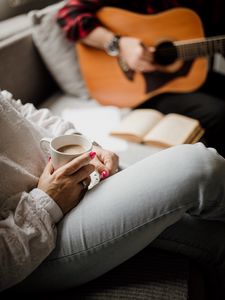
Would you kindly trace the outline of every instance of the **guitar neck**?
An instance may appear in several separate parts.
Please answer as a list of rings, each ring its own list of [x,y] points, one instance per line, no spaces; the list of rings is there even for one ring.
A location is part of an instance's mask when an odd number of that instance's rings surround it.
[[[216,37],[206,38],[198,40],[199,39],[186,41],[178,41],[173,44],[176,46],[177,54],[178,58],[182,59],[183,60],[189,60],[204,56],[211,56],[215,54],[215,53],[219,53],[224,54],[225,52],[225,36],[218,36]]]

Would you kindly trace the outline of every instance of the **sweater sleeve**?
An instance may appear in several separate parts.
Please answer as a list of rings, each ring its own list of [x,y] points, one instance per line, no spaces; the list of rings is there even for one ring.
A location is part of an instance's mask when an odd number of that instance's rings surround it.
[[[67,38],[72,41],[76,41],[81,39],[85,37],[95,28],[101,24],[96,17],[97,10],[104,6],[109,5],[110,1],[96,0],[83,0],[85,1],[77,0],[69,0],[58,12],[57,17],[57,22],[62,29],[65,33]]]
[[[0,257],[0,290],[3,290],[12,286],[20,282],[36,269],[41,262],[46,258],[55,247],[56,231],[55,225],[62,217],[62,213],[60,209],[50,197],[42,191],[36,188],[29,193],[24,192],[18,196],[19,203],[15,211],[7,213],[0,221],[0,242],[1,246]]]
[[[7,100],[11,102],[12,106],[28,120],[36,126],[38,126],[46,130],[52,134],[52,136],[55,136],[67,134],[79,133],[76,129],[73,123],[64,120],[58,116],[52,114],[49,109],[44,108],[40,109],[36,109],[34,105],[31,103],[21,104],[23,103],[19,100],[14,100],[12,94],[7,91],[2,91],[2,93]]]

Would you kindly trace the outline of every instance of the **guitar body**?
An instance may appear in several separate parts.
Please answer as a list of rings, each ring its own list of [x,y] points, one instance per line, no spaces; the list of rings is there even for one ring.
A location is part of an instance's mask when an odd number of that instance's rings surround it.
[[[91,96],[103,105],[114,105],[120,107],[135,107],[156,95],[167,92],[188,92],[193,91],[202,85],[205,80],[208,69],[208,61],[206,57],[202,58],[198,58],[191,61],[185,62],[177,60],[174,64],[164,68],[163,71],[158,72],[140,73],[135,73],[133,80],[128,80],[118,63],[117,58],[109,56],[103,51],[85,45],[81,43],[77,43],[76,48],[78,55],[81,71]],[[176,8],[154,15],[143,15],[112,7],[105,7],[98,11],[97,16],[104,26],[115,33],[124,36],[130,36],[139,38],[146,46],[154,46],[163,41],[168,40],[173,42],[200,38],[204,38],[204,30],[200,19],[193,11],[185,8]]]

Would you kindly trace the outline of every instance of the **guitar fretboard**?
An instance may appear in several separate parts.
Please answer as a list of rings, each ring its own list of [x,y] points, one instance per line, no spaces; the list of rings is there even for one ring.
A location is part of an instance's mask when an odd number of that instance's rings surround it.
[[[198,40],[198,39],[190,41],[190,40],[185,42],[183,41],[179,41],[174,43],[175,47],[176,46],[178,58],[180,58],[184,60],[189,60],[197,58],[195,57],[207,56],[211,56],[215,54],[215,53],[219,53],[224,54],[225,52],[225,36],[219,36],[215,37],[209,38]]]

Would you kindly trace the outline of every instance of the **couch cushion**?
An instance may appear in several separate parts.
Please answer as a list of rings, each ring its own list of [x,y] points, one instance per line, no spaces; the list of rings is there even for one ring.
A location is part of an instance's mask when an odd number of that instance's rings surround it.
[[[78,62],[75,51],[74,43],[69,42],[64,35],[61,29],[56,22],[55,15],[59,8],[63,5],[65,1],[62,1],[56,5],[52,5],[42,10],[37,11],[33,11],[29,13],[30,18],[33,24],[33,40],[48,69],[58,84],[65,93],[81,98],[88,99],[88,93],[83,80],[81,76]]]
[[[0,41],[17,34],[18,33],[24,31],[30,27],[30,23],[28,17],[27,19],[27,15],[23,14],[0,22]]]
[[[16,98],[23,99],[23,102],[32,102],[37,105],[39,103],[49,96],[56,88],[56,84],[48,72],[33,44],[32,37],[29,30],[27,30],[0,42],[0,88],[10,91]]]

